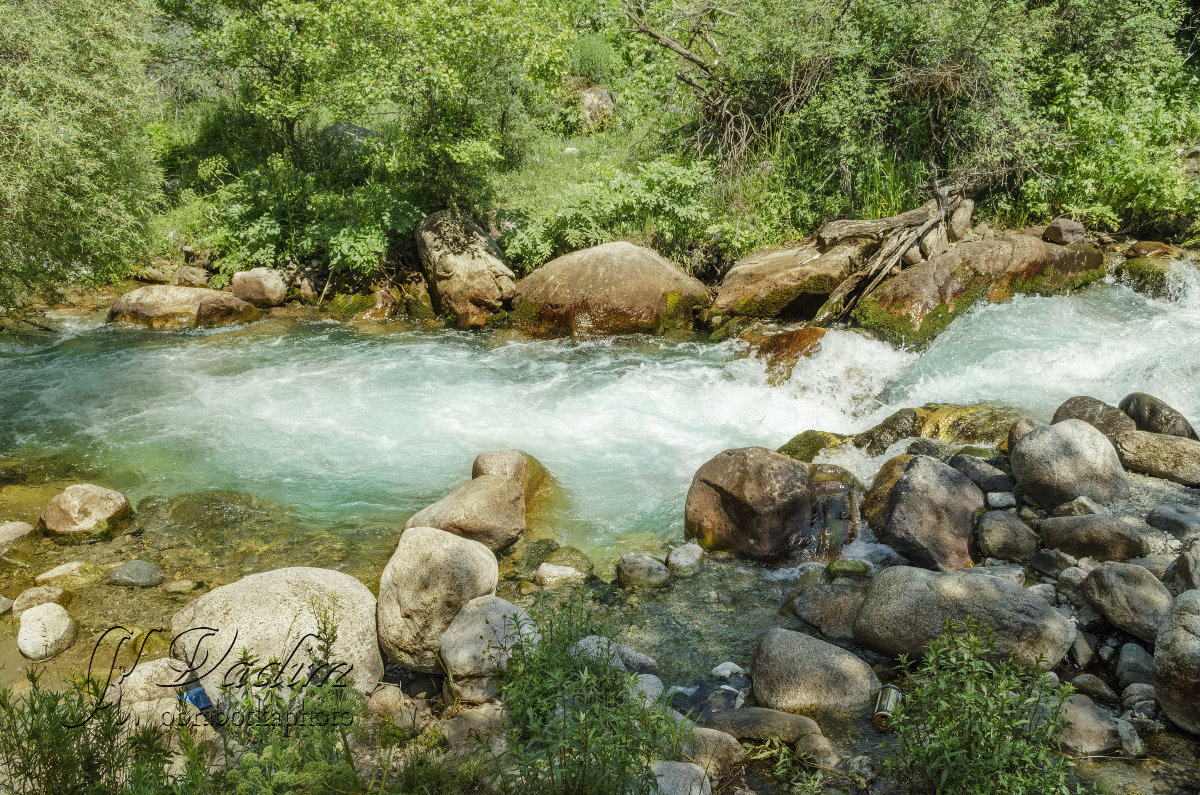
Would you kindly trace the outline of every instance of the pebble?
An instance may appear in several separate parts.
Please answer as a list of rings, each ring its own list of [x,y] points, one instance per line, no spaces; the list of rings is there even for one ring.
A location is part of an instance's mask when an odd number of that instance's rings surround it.
[[[1017,504],[1014,492],[988,492],[986,495],[986,504],[989,510],[1003,510],[1015,508]]]

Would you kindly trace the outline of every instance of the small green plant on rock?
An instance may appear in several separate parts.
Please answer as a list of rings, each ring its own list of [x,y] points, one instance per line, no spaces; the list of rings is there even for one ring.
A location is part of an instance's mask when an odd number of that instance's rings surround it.
[[[1052,684],[1040,670],[1027,668],[1011,657],[997,661],[993,633],[969,617],[965,622],[947,621],[944,634],[927,646],[924,659],[915,666],[902,656],[901,662],[909,671],[904,681],[905,696],[892,721],[895,757],[885,761],[888,770],[918,791],[968,795],[991,793],[1045,795],[1082,790],[1070,786],[1072,763],[1055,749],[1066,720],[1060,708],[1072,691],[1069,686]]]

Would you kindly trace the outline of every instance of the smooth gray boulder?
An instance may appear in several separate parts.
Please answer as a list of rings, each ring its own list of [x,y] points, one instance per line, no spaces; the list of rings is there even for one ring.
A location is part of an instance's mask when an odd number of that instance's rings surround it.
[[[495,700],[499,695],[493,678],[506,668],[516,646],[521,643],[536,643],[540,637],[529,615],[522,609],[503,599],[491,595],[475,598],[463,606],[440,638],[440,655],[448,677],[447,684],[452,697],[468,703],[480,703]]]
[[[1190,733],[1200,735],[1200,590],[1190,590],[1177,597],[1170,612],[1162,624],[1156,639],[1152,678],[1159,704],[1169,720],[1181,729]]]
[[[494,552],[505,549],[517,541],[526,528],[524,489],[521,481],[491,474],[481,474],[415,514],[405,522],[404,528],[433,527],[483,544]]]
[[[742,707],[715,712],[706,718],[705,725],[727,733],[738,739],[762,742],[776,740],[790,745],[806,734],[820,734],[821,730],[817,723],[809,717],[762,707]]]
[[[17,649],[23,656],[33,662],[43,662],[52,658],[63,652],[75,642],[78,626],[63,606],[53,603],[44,603],[25,610],[21,616],[17,637]]]
[[[1172,598],[1167,588],[1148,570],[1138,565],[1107,561],[1094,569],[1083,582],[1081,589],[1088,602],[1114,626],[1146,641],[1153,642],[1160,626],[1171,608]]]
[[[1195,440],[1200,439],[1191,423],[1179,412],[1163,401],[1145,393],[1132,393],[1121,400],[1119,408],[1133,420],[1138,430],[1161,434],[1178,436]]]
[[[1077,558],[1090,557],[1098,561],[1123,561],[1146,555],[1151,549],[1144,537],[1114,515],[1085,515],[1049,518],[1040,522],[1038,529],[1042,542],[1049,548],[1057,549]]]
[[[1200,538],[1200,509],[1189,505],[1177,503],[1165,503],[1157,506],[1148,514],[1146,521],[1152,527],[1162,531],[1182,540],[1186,540]]]
[[[1097,705],[1086,695],[1078,693],[1069,697],[1063,704],[1063,712],[1066,719],[1066,725],[1061,734],[1060,741],[1064,750],[1074,755],[1085,756],[1105,753],[1122,747],[1115,716]]]
[[[1037,534],[1017,516],[1006,511],[988,511],[979,517],[975,530],[975,543],[981,557],[1003,560],[1029,560],[1040,548],[1040,540]]]
[[[1077,396],[1069,399],[1059,406],[1052,418],[1052,424],[1061,422],[1067,419],[1077,419],[1086,422],[1099,430],[1111,440],[1124,431],[1137,429],[1136,423],[1122,410],[1097,399],[1086,396]]]
[[[132,509],[126,497],[120,492],[91,484],[76,484],[70,486],[50,500],[39,518],[39,526],[45,534],[64,540],[75,540],[111,534],[116,525],[132,513]]]
[[[980,458],[962,453],[958,453],[948,459],[947,464],[969,478],[983,493],[998,492],[1011,492],[1015,485],[1012,479],[1001,470]]]
[[[1121,462],[1129,470],[1193,487],[1200,486],[1200,441],[1184,437],[1137,431],[1128,431],[1118,436],[1114,443]]]
[[[881,540],[917,566],[944,571],[961,569],[970,565],[969,543],[976,513],[984,508],[984,495],[970,479],[957,470],[930,456],[914,456],[889,493]]]
[[[805,634],[783,629],[772,629],[760,636],[752,664],[753,695],[760,706],[787,712],[824,711],[856,711],[870,706],[881,685],[873,670],[861,659],[838,647]]]
[[[1133,684],[1150,684],[1152,680],[1153,657],[1145,648],[1138,644],[1130,642],[1122,644],[1117,658],[1116,671],[1118,682],[1123,691]]]
[[[412,527],[405,530],[395,552],[385,567],[380,581],[377,622],[380,645],[388,659],[416,671],[435,673],[441,672],[440,653],[440,638],[464,605],[481,596],[494,595],[499,579],[498,563],[494,554],[482,543],[434,528]]]
[[[224,698],[221,689],[254,682],[255,672],[240,665],[240,652],[248,649],[256,667],[266,666],[273,657],[285,663],[284,677],[308,678],[310,662],[320,658],[319,630],[329,621],[336,627],[336,636],[330,649],[332,660],[341,666],[321,673],[318,679],[328,676],[331,681],[344,681],[364,693],[370,693],[384,676],[376,627],[376,599],[365,585],[344,572],[308,567],[291,567],[253,574],[204,594],[177,612],[171,620],[172,656],[194,667],[202,685],[214,703]]]
[[[1169,583],[1179,592],[1200,588],[1200,547],[1180,554],[1168,568],[1163,581]]]
[[[984,576],[987,568],[941,573],[913,567],[890,567],[873,578],[855,622],[854,633],[857,642],[875,651],[892,656],[903,654],[915,657],[921,653],[927,643],[943,634],[947,619],[961,621],[970,616],[994,631],[997,655],[1015,654],[1025,664],[1053,668],[1064,657],[1075,636],[1074,624],[1044,601],[1026,592],[1025,588],[1002,577]]]
[[[233,295],[239,299],[258,307],[274,307],[283,304],[287,291],[287,285],[278,270],[264,267],[257,267],[252,269],[235,273],[232,278],[231,284]]]
[[[1018,440],[1010,453],[1012,469],[1019,488],[1040,505],[1048,509],[1084,496],[1104,505],[1130,496],[1130,485],[1112,443],[1096,428],[1079,419],[1068,419],[1052,425],[1035,428]]]

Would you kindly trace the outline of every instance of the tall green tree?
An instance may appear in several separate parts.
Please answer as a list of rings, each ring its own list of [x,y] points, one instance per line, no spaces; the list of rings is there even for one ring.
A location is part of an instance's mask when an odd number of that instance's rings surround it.
[[[141,133],[149,100],[144,74],[142,26],[149,17],[150,7],[140,0],[112,3],[105,0],[0,0],[0,149],[0,311],[9,310],[31,295],[74,279],[103,278],[120,272],[146,257],[146,224],[158,198],[159,177],[147,139]]]

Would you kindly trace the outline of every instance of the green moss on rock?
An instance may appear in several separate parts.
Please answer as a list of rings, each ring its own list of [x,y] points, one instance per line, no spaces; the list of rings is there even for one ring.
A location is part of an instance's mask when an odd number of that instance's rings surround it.
[[[818,274],[786,289],[773,292],[760,298],[748,297],[736,303],[728,310],[730,314],[757,319],[770,319],[779,317],[786,307],[800,297],[806,295],[822,299],[832,293],[838,286],[838,280],[828,274]]]
[[[1160,298],[1167,297],[1170,291],[1170,261],[1165,259],[1133,258],[1125,261],[1116,267],[1115,273],[1120,280],[1136,291],[1152,297]]]
[[[811,463],[822,450],[836,447],[842,444],[848,437],[845,435],[810,429],[794,437],[776,451],[799,461]]]

